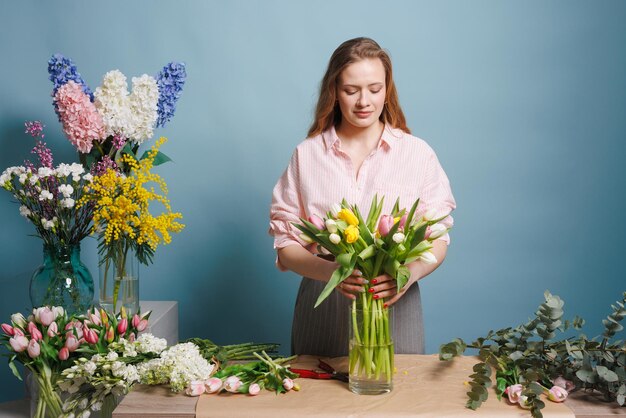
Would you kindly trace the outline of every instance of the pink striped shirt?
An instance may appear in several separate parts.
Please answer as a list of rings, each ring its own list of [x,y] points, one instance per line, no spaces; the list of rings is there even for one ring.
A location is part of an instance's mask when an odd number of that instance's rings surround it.
[[[269,232],[274,238],[274,248],[278,249],[294,244],[304,246],[314,254],[316,248],[299,239],[300,231],[290,223],[300,223],[299,218],[308,218],[312,213],[323,218],[333,203],[340,203],[344,197],[349,204],[357,204],[362,213],[366,217],[374,194],[385,198],[382,214],[390,213],[396,198],[400,197],[400,206],[408,209],[419,196],[418,215],[434,208],[438,216],[449,214],[456,206],[447,177],[431,147],[424,141],[397,129],[393,129],[386,126],[378,145],[364,161],[356,177],[350,156],[341,150],[341,143],[334,128],[314,137],[306,139],[297,146],[288,166],[274,187],[271,207]],[[450,228],[454,222],[449,215],[442,223]],[[279,270],[286,270],[277,260]],[[441,237],[449,243],[448,235]]]

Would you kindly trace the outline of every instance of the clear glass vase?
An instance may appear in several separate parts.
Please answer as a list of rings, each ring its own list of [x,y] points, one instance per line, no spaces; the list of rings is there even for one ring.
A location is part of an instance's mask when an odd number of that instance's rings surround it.
[[[30,369],[26,376],[26,381],[29,392],[30,404],[30,418],[59,418],[62,414],[62,408],[63,402],[55,383],[57,379],[48,367],[44,367],[38,373]]]
[[[123,306],[130,317],[139,311],[139,262],[133,250],[123,246],[108,252],[107,255],[101,257],[99,264],[99,283],[100,287],[99,296],[99,303],[102,308],[109,312],[118,313]]]
[[[382,300],[374,300],[368,296],[363,295],[352,303],[349,309],[350,330],[349,343],[349,389],[356,394],[369,395],[381,394],[390,392],[394,386],[392,380],[394,369],[394,347],[392,335],[393,307],[384,308]]]
[[[70,315],[74,313],[84,313],[93,304],[94,294],[94,285],[92,276],[80,259],[80,244],[52,246],[43,244],[43,263],[33,274],[30,284],[30,297],[33,307],[48,306],[62,306]]]

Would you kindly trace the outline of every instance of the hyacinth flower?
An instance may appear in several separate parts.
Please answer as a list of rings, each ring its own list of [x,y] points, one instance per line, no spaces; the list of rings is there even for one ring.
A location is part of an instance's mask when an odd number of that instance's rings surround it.
[[[170,62],[162,69],[156,77],[159,94],[157,127],[163,127],[173,116],[176,108],[176,104],[181,94],[186,77],[186,71],[184,63]]]
[[[78,71],[76,66],[71,59],[64,56],[61,54],[57,53],[52,56],[48,62],[48,67],[49,79],[53,82],[54,86],[52,94],[53,98],[56,94],[58,89],[69,81],[73,81],[81,86],[83,92],[89,96],[91,102],[94,98],[93,93]],[[57,108],[55,102],[55,111]]]

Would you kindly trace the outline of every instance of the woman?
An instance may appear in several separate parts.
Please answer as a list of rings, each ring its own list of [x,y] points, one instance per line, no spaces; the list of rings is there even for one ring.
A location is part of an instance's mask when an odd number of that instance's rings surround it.
[[[292,332],[292,353],[335,357],[348,354],[348,306],[367,282],[356,269],[318,308],[313,308],[315,301],[338,265],[329,257],[315,254],[315,247],[300,239],[300,231],[291,224],[312,215],[324,216],[333,203],[339,203],[343,199],[367,211],[374,194],[385,197],[384,213],[390,213],[393,204],[399,196],[401,205],[409,206],[419,197],[418,215],[430,211],[442,217],[456,208],[448,180],[433,151],[423,140],[411,136],[398,100],[389,55],[374,41],[367,38],[357,38],[345,42],[333,53],[321,85],[314,121],[305,140],[298,145],[287,168],[274,188],[270,217],[270,234],[274,236],[274,246],[277,250],[277,265],[282,271],[291,270],[303,276],[296,302]],[[434,242],[433,252],[437,260],[433,265],[418,261],[408,265],[411,275],[408,284],[398,293],[393,279],[386,274],[372,280],[375,295],[384,299],[387,306],[395,304],[394,339],[396,353],[424,353],[424,341],[421,302],[417,282],[437,268],[445,257],[449,240],[447,235]],[[450,228],[453,219],[448,216],[442,223]]]

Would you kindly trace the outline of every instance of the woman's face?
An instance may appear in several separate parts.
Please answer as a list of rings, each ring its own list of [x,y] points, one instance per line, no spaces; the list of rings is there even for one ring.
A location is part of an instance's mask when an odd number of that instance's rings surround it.
[[[358,61],[347,66],[340,75],[337,88],[338,101],[342,115],[342,123],[347,123],[355,128],[366,129],[379,122],[379,118],[384,108],[386,93],[385,70],[380,58],[369,58]]]

